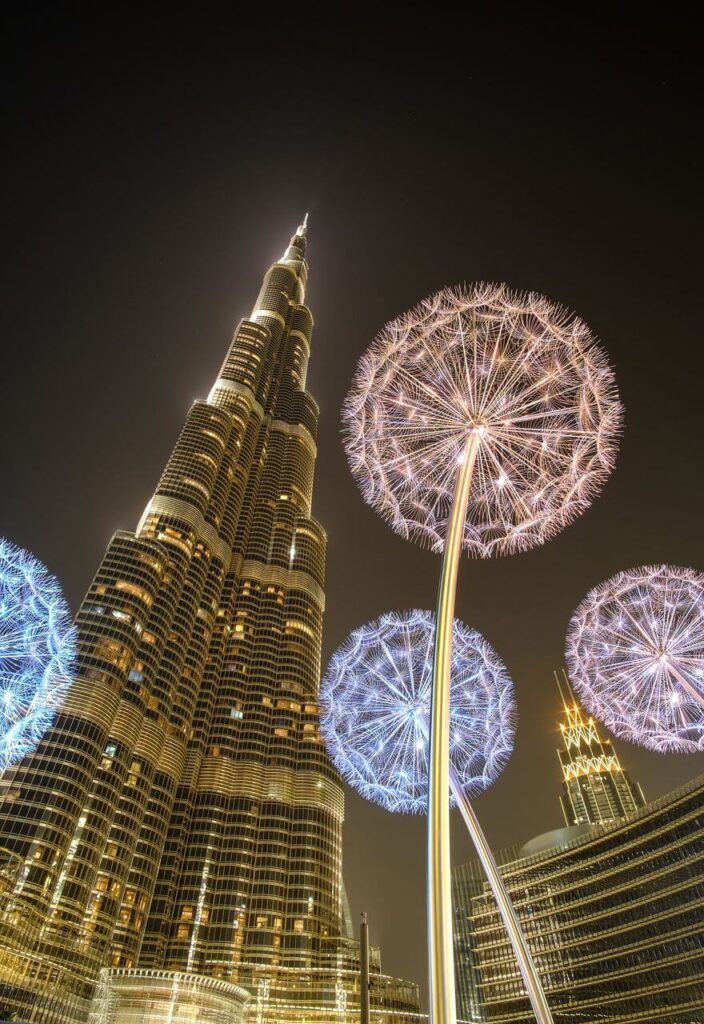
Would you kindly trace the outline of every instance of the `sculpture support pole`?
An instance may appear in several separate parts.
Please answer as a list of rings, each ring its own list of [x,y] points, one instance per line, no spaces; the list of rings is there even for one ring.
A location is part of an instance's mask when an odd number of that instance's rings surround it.
[[[495,898],[515,955],[538,1024],[553,1024],[553,1018],[533,959],[520,923],[507,891],[495,860],[470,802],[463,790],[454,766],[449,764],[450,788],[460,810]]]
[[[521,971],[538,1024],[554,1023],[529,949],[492,854],[474,813],[449,763],[450,686],[454,611],[458,571],[470,486],[481,435],[475,430],[469,435],[458,472],[445,545],[436,613],[430,731],[428,816],[428,933],[430,1024],[456,1024],[449,820],[449,791],[451,786],[497,902]]]
[[[436,612],[430,729],[428,812],[427,829],[427,891],[430,1024],[456,1024],[456,1009],[454,968],[449,819],[449,721],[452,638],[458,565],[465,525],[470,485],[480,439],[478,432],[472,431],[468,436],[462,461],[459,467],[445,544]]]

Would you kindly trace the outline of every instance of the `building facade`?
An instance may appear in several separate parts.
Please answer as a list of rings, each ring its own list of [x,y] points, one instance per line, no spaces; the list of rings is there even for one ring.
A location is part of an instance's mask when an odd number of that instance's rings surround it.
[[[698,1024],[704,1017],[704,776],[614,823],[554,834],[556,845],[503,863],[502,872],[535,959],[556,1024],[626,1024]],[[492,894],[485,884],[471,886],[465,881],[471,874],[461,869],[456,875],[456,917],[463,920],[466,944],[457,943],[457,971],[473,992],[472,1020],[503,1024],[529,1024],[534,1018]]]
[[[617,820],[643,807],[645,800],[640,785],[630,779],[629,775],[622,767],[611,742],[602,738],[593,719],[586,716],[574,697],[563,701],[564,721],[560,723],[562,745],[558,750],[563,779],[560,801],[566,825],[602,824]]]
[[[459,1019],[474,1024],[481,1024],[485,1019],[481,998],[481,982],[471,910],[474,899],[483,895],[486,879],[480,860],[473,860],[453,868],[452,877],[452,892],[455,976],[457,1011]],[[498,865],[509,863],[520,856],[520,846],[512,846],[498,852],[495,856]]]
[[[344,795],[319,735],[317,701],[324,602],[325,533],[311,513],[318,410],[305,386],[313,322],[304,300],[307,272],[305,220],[280,259],[267,272],[251,316],[240,323],[208,399],[195,402],[137,530],[115,534],[78,613],[79,661],[77,676],[58,719],[36,751],[0,779],[0,883],[5,879],[0,925],[9,937],[0,953],[0,997],[36,1024],[84,1022],[100,975],[100,998],[110,1002],[110,983],[133,1002],[139,988],[163,991],[170,974],[198,990],[197,978],[212,979],[207,998],[222,1003],[231,987],[233,1020],[244,1006],[237,985],[251,994],[258,1019],[287,1019],[274,1006],[292,1000],[298,1008],[342,1005],[358,960],[356,946],[344,937],[341,850]],[[396,989],[395,1002],[411,1012],[418,1008],[414,987],[377,973],[377,987]]]

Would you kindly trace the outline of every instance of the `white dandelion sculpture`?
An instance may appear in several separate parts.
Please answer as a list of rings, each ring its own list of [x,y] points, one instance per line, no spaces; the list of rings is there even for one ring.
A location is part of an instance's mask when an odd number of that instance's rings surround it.
[[[657,751],[695,752],[704,750],[704,575],[689,568],[658,565],[640,567],[619,573],[590,591],[577,609],[571,621],[567,638],[567,663],[572,682],[585,707],[619,737]]]
[[[35,748],[45,731],[51,724],[70,684],[75,655],[75,632],[71,623],[71,615],[58,582],[38,560],[27,551],[0,538],[0,773]]]
[[[519,295],[504,286],[479,285],[466,290],[447,288],[385,326],[361,359],[343,409],[344,439],[351,468],[365,499],[403,536],[442,552],[445,547],[458,464],[470,457],[474,462],[462,543],[469,554],[482,557],[517,552],[543,543],[585,510],[613,467],[622,414],[611,369],[586,324],[540,294]]]
[[[353,631],[332,657],[322,681],[320,697],[321,730],[333,763],[347,782],[369,800],[397,813],[426,813],[428,792],[428,740],[430,716],[434,617],[430,611],[388,613]],[[460,806],[463,794],[474,796],[490,786],[503,769],[512,751],[516,716],[512,681],[493,648],[479,633],[455,619],[453,637],[450,718],[450,756]]]
[[[431,1012],[432,1024],[455,1024],[455,1009],[449,838],[449,677],[456,583],[460,550],[482,557],[523,550],[543,543],[586,509],[612,469],[623,416],[611,369],[586,324],[539,294],[517,294],[504,286],[480,285],[464,289],[445,289],[385,326],[361,359],[343,408],[343,429],[350,468],[366,499],[400,534],[444,552],[437,608],[432,697],[430,775],[428,817],[428,911]],[[552,1019],[515,913],[504,917],[539,1022]],[[484,865],[497,900],[504,884],[490,855]],[[473,837],[478,847],[487,844],[478,827]]]

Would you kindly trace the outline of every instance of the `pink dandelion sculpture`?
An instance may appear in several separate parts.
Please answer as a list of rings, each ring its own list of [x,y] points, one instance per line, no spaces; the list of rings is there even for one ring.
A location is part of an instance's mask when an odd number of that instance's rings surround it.
[[[362,357],[343,408],[344,437],[350,466],[364,497],[401,535],[441,551],[445,545],[458,465],[464,458],[469,437],[476,438],[476,454],[464,526],[463,545],[470,554],[482,557],[515,552],[542,544],[585,510],[613,468],[622,415],[612,371],[586,324],[538,293],[519,294],[502,285],[476,285],[467,289],[449,288],[426,299],[409,312],[386,325]]]
[[[623,415],[612,372],[586,323],[537,293],[519,294],[502,285],[478,285],[441,291],[385,326],[360,361],[343,408],[343,430],[349,464],[366,500],[403,536],[443,552],[435,631],[430,737],[428,821],[428,929],[432,1024],[455,1024],[449,831],[450,674],[455,595],[460,550],[482,557],[525,550],[545,542],[586,509],[613,467]],[[474,824],[473,838],[504,917],[537,1019],[543,1024],[552,1020],[530,953],[481,830]]]
[[[704,750],[704,575],[689,568],[660,565],[640,567],[619,573],[590,591],[577,609],[571,621],[567,638],[567,660],[569,673],[579,697],[592,714],[601,720],[615,735],[657,751],[695,752]]]

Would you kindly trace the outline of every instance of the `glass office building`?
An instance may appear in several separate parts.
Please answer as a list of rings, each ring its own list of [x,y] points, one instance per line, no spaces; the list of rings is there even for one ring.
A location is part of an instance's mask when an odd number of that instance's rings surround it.
[[[528,844],[515,860],[510,851],[502,860],[502,872],[534,956],[556,1024],[609,1024],[659,1022],[663,1024],[693,1024],[704,1021],[704,776],[611,824],[565,828]],[[455,873],[456,958],[460,1012],[466,1019],[494,1024],[528,1024],[534,1019],[493,896],[472,867],[462,866]]]

